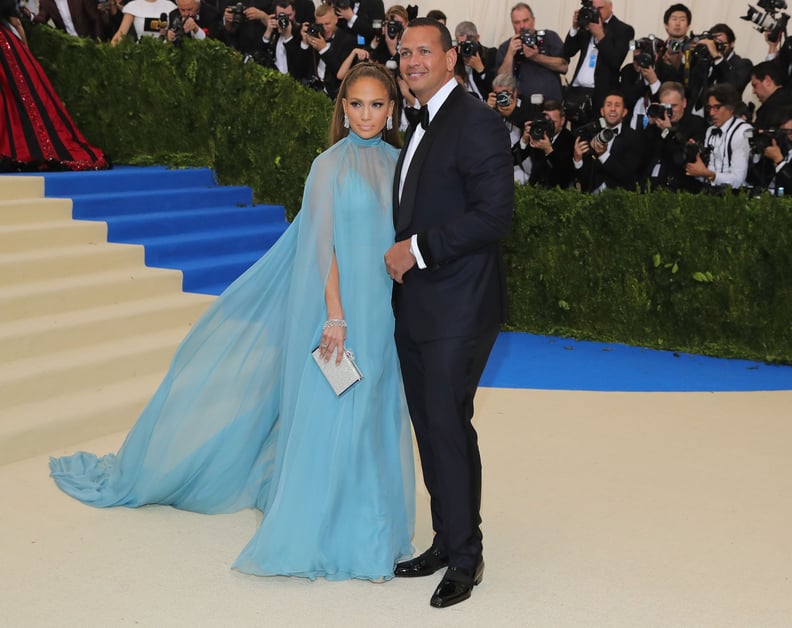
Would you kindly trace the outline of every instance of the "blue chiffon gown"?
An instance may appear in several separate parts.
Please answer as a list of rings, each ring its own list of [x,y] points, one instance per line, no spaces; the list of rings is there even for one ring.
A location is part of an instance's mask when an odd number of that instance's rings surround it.
[[[380,138],[365,140],[351,133],[315,159],[307,179],[301,212],[275,245],[213,303],[178,348],[167,375],[117,453],[98,457],[85,452],[50,460],[51,476],[67,494],[95,507],[165,504],[200,513],[222,513],[257,507],[264,513],[261,525],[232,567],[251,574],[370,579],[391,578],[395,562],[412,553],[415,486],[411,435],[393,336],[392,287],[382,257],[392,243],[391,186],[398,151]],[[353,352],[365,379],[337,398],[309,353],[318,345],[327,315],[323,292],[334,251],[339,268],[341,300],[348,325],[346,344]]]

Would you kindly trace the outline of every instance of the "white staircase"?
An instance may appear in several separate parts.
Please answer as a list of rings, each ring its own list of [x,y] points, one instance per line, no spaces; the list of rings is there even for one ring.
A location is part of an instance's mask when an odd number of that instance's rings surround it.
[[[0,176],[0,465],[129,428],[143,408],[165,372],[176,346],[215,297],[181,292],[181,272],[145,267],[142,246],[107,243],[105,223],[71,220],[71,200],[43,198],[44,178]]]

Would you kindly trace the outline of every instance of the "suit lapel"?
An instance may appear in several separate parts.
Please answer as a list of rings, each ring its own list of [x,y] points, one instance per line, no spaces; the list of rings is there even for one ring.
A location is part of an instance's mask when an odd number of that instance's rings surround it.
[[[432,120],[413,156],[406,175],[401,197],[401,202],[394,206],[398,207],[395,225],[397,234],[409,225],[412,218],[418,184],[425,160],[431,148],[433,141],[444,134],[449,112],[458,98],[470,97],[461,86],[457,86],[449,95]],[[396,189],[396,199],[398,202],[398,192],[399,178],[395,182]],[[402,162],[400,163],[396,173],[400,178]]]
[[[417,125],[411,123],[406,133],[404,140],[403,147],[399,155],[396,166],[393,185],[393,216],[394,228],[398,221],[400,205],[399,200],[399,191],[401,179],[401,175],[403,164],[406,154],[407,148]]]

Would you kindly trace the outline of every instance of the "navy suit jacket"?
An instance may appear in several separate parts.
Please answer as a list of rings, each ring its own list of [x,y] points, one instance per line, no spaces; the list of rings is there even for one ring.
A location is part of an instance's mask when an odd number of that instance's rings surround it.
[[[404,282],[394,286],[394,306],[398,333],[406,332],[416,341],[476,335],[497,326],[505,319],[505,277],[499,242],[507,235],[512,219],[514,199],[513,167],[509,135],[499,116],[483,102],[470,97],[463,87],[459,86],[452,91],[431,122],[411,161],[399,202],[399,183],[404,151],[398,161],[394,183],[394,221],[397,242],[418,234],[418,244],[428,268],[414,267],[404,275]],[[405,140],[407,146],[412,133],[410,129]]]

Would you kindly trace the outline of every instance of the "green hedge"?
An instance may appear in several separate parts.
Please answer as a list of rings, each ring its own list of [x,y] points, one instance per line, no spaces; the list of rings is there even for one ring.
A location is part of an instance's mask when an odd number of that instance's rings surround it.
[[[597,196],[557,190],[541,190],[517,187],[514,229],[505,245],[511,308],[507,328],[535,333],[576,337],[721,356],[792,363],[792,204],[785,199],[608,192]],[[325,147],[331,105],[323,95],[304,89],[289,78],[252,64],[243,64],[239,55],[218,42],[186,42],[181,50],[150,40],[113,47],[67,36],[46,27],[30,28],[30,44],[77,122],[91,141],[104,148],[119,163],[211,166],[222,183],[251,185],[257,200],[284,204],[292,217],[299,207],[303,183],[312,159]]]
[[[250,185],[257,200],[285,205],[291,217],[299,210],[304,180],[313,159],[325,146],[332,105],[324,95],[299,86],[293,79],[252,63],[243,64],[241,55],[220,42],[186,40],[180,49],[146,37],[138,45],[129,40],[116,47],[70,36],[44,26],[28,28],[30,48],[39,60],[74,119],[88,139],[105,150],[115,162],[140,165],[207,166],[214,168],[221,183]]]

